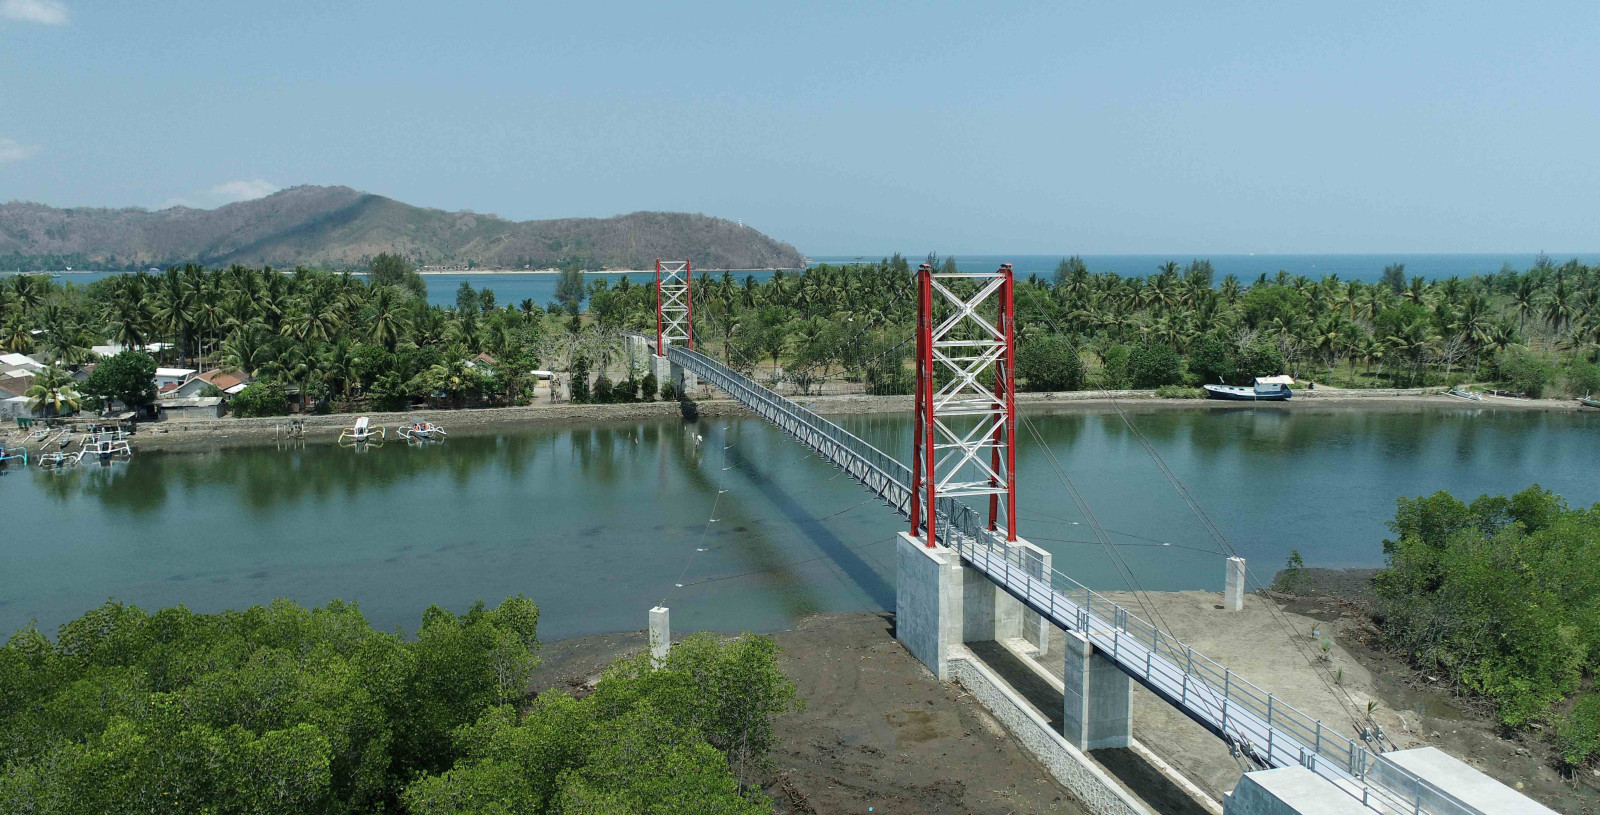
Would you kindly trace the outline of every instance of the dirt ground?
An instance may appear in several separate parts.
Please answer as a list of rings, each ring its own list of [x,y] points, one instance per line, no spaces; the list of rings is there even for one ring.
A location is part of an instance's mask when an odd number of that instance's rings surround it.
[[[1486,716],[1468,709],[1445,690],[1433,688],[1401,662],[1369,645],[1375,632],[1366,616],[1347,600],[1331,595],[1274,602],[1252,594],[1241,613],[1223,612],[1220,594],[1208,592],[1149,593],[1139,598],[1127,593],[1106,594],[1139,616],[1157,620],[1195,650],[1232,669],[1239,676],[1273,692],[1278,699],[1350,737],[1354,729],[1352,717],[1363,718],[1369,701],[1376,703],[1372,714],[1392,748],[1434,745],[1555,810],[1569,814],[1600,812],[1600,790],[1586,782],[1575,787],[1559,775],[1550,748],[1515,738],[1506,739]],[[1134,736],[1216,799],[1233,788],[1245,768],[1229,754],[1222,742],[1137,684],[1134,690]],[[1038,663],[1059,678],[1062,634],[1056,630],[1050,653]],[[1119,775],[1112,761],[1100,759]]]
[[[779,664],[795,683],[806,709],[783,716],[776,723],[775,771],[762,783],[780,813],[898,813],[1061,813],[1077,815],[1086,811],[979,706],[952,684],[939,682],[892,637],[892,614],[820,614],[802,620],[794,629],[772,635],[783,649]],[[535,690],[558,688],[581,693],[615,657],[645,648],[644,632],[583,638],[546,644],[532,684]]]

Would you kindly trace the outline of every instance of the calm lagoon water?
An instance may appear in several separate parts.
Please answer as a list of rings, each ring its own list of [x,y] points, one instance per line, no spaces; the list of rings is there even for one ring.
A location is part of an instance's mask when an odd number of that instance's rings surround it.
[[[557,637],[642,628],[648,607],[666,600],[680,629],[775,630],[810,612],[893,608],[893,538],[903,522],[839,473],[758,419],[553,425],[465,436],[417,450],[396,443],[360,453],[324,442],[283,449],[270,444],[205,453],[148,453],[109,467],[89,465],[63,474],[15,469],[0,477],[0,631],[36,622],[48,631],[111,596],[149,608],[181,602],[203,612],[289,597],[313,605],[336,598],[357,601],[376,626],[413,630],[428,603],[456,608],[521,592],[543,606],[542,633]],[[1474,408],[1356,409],[1305,406],[1129,409],[1138,425],[1259,574],[1267,576],[1296,548],[1312,566],[1380,566],[1381,543],[1397,497],[1448,489],[1460,495],[1515,491],[1537,481],[1582,506],[1600,500],[1600,414],[1562,414]],[[1097,409],[1028,415],[1084,493],[1147,589],[1221,589],[1222,558],[1117,416]],[[1125,588],[1063,490],[1046,457],[1026,430],[1019,458],[1021,532],[1055,553],[1057,567],[1098,588]],[[910,437],[906,416],[843,416],[842,423],[888,450],[904,456]]]

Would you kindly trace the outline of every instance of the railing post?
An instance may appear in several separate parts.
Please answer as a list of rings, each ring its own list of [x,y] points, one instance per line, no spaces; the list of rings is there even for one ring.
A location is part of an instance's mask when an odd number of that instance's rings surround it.
[[[1274,735],[1273,722],[1273,703],[1274,699],[1273,694],[1269,693],[1267,701],[1267,715],[1266,719],[1268,731],[1267,752],[1267,758],[1269,765],[1273,760],[1273,740]]]
[[[1320,753],[1320,744],[1322,736],[1322,724],[1320,720],[1316,720],[1314,753]]]
[[[1225,684],[1224,695],[1222,701],[1222,729],[1226,732],[1229,697],[1231,689],[1231,669],[1225,666]]]

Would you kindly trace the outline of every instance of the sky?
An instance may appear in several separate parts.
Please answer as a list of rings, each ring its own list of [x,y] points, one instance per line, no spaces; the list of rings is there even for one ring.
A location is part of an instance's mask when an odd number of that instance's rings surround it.
[[[1600,4],[1354,3],[680,3],[272,2],[0,0],[0,198],[67,206],[216,206],[299,184],[343,184],[418,205],[534,219],[674,209],[739,220],[814,255],[869,253],[1166,253],[1595,252],[1600,238]]]

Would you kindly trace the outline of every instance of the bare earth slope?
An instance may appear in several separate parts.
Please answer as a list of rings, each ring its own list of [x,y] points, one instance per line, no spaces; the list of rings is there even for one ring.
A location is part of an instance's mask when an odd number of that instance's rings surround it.
[[[589,267],[642,268],[656,257],[687,258],[702,268],[797,268],[804,260],[794,247],[732,222],[697,214],[641,212],[607,218],[581,218],[516,222],[489,215],[422,208],[344,187],[300,186],[259,199],[206,210],[178,207],[155,211],[141,209],[57,208],[19,201],[0,205],[0,268],[70,257],[80,266],[129,268],[196,262],[215,266],[233,264],[341,268],[359,265],[380,252],[397,251],[421,264],[473,262],[494,267],[549,267],[576,258]]]

